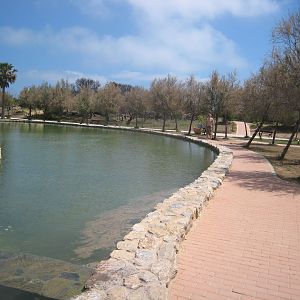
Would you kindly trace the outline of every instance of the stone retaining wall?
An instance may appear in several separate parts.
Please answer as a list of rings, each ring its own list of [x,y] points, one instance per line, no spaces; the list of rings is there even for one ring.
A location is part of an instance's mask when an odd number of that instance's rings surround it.
[[[167,298],[167,288],[170,281],[176,274],[176,256],[181,242],[191,228],[193,220],[199,217],[204,205],[212,196],[214,192],[221,184],[232,163],[233,157],[232,151],[225,147],[216,145],[211,142],[200,140],[194,137],[187,137],[180,134],[163,133],[148,129],[136,129],[125,127],[93,125],[84,126],[138,131],[140,132],[164,135],[190,141],[199,144],[205,145],[218,153],[218,156],[210,167],[202,173],[200,177],[190,184],[180,189],[170,197],[166,199],[155,207],[155,211],[150,213],[139,223],[134,225],[129,233],[123,239],[117,243],[117,249],[112,252],[109,259],[99,263],[90,279],[86,283],[84,292],[72,300],[98,300],[102,299],[131,300],[139,299],[144,300],[150,299],[157,300]],[[47,124],[82,126],[76,123],[47,121]],[[42,121],[33,121],[33,123],[45,123]]]
[[[232,163],[233,157],[232,151],[225,147],[208,144],[209,148],[214,148],[219,154],[213,164],[197,179],[192,183],[180,189],[170,197],[166,199],[155,207],[155,211],[150,213],[139,223],[133,226],[131,232],[126,235],[123,240],[117,243],[117,249],[112,252],[109,259],[98,264],[94,273],[85,286],[86,291],[72,300],[94,300],[98,299],[123,300],[147,299],[156,300],[167,298],[167,288],[170,281],[176,274],[176,254],[181,243],[190,229],[194,219],[198,218],[204,205],[212,196],[214,192],[221,184]],[[193,138],[181,137],[200,144],[205,143]]]

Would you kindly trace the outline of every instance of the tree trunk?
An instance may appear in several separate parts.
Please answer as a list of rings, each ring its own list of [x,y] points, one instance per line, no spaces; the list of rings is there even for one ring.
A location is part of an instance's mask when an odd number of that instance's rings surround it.
[[[107,110],[105,112],[105,119],[107,126],[109,123],[109,114]]]
[[[135,129],[136,128],[138,128],[138,117],[137,114],[135,119],[136,119]]]
[[[31,120],[32,118],[32,108],[30,105],[29,110],[29,115],[28,119]]]
[[[164,133],[165,129],[166,117],[166,113],[163,113],[163,125],[162,130]]]
[[[175,131],[178,132],[178,122],[176,114],[174,115],[175,125]]]
[[[195,115],[196,114],[192,113],[191,120],[189,126],[188,134],[186,135],[191,135],[191,131],[193,120],[194,122]]]
[[[278,128],[278,121],[276,121],[276,122],[273,134],[272,145],[276,144],[275,143],[275,140]]]
[[[252,136],[248,142],[245,147],[248,148],[249,148],[250,144],[251,144],[255,137],[262,127],[264,123],[264,117],[261,122],[257,128],[254,132]]]
[[[259,132],[263,125],[265,121],[265,120],[267,117],[268,112],[271,105],[271,103],[268,103],[266,107],[261,121],[259,125],[248,142],[245,146],[245,148],[249,148],[249,147],[257,134]]]
[[[2,90],[2,110],[1,119],[4,119],[5,117],[5,87],[3,87]]]
[[[217,131],[218,123],[218,114],[216,114],[215,121],[214,135],[213,139],[216,140]]]
[[[248,138],[249,137],[248,133],[247,124],[244,120],[245,131],[246,133],[245,138]]]
[[[297,127],[296,133],[294,139],[294,141],[296,141],[298,137],[298,133],[300,128],[300,124],[298,124],[298,129]],[[298,112],[299,114],[299,120],[300,118],[300,111]]]
[[[227,116],[226,115],[224,116],[225,122],[225,139],[229,138],[228,137],[228,129]]]
[[[146,113],[144,112],[143,114],[141,127],[143,128],[144,126],[144,124],[146,120]]]
[[[283,160],[292,142],[297,130],[300,123],[300,119],[298,119],[296,123],[292,133],[287,144],[279,157],[279,160]]]
[[[130,116],[128,120],[126,121],[126,125],[129,126],[133,118],[133,115],[130,114]]]

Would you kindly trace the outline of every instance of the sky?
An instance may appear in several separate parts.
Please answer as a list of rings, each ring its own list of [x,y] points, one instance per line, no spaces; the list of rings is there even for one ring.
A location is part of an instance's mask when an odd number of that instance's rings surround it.
[[[102,82],[115,81],[121,83],[149,87],[152,80],[170,74],[182,79],[192,75],[201,80],[207,79],[213,70],[217,70],[221,75],[236,70],[241,82],[257,71],[272,49],[271,32],[275,25],[290,14],[300,9],[300,0],[13,0],[7,1],[1,0],[1,11],[0,26],[0,62],[7,62],[13,64],[17,70],[17,80],[7,91],[16,95],[22,88],[47,81],[52,84],[63,78],[71,82],[84,76]]]

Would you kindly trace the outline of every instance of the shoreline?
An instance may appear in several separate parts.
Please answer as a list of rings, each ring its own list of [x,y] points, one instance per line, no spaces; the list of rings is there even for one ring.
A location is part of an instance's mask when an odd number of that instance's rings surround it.
[[[116,250],[112,251],[108,260],[100,261],[96,267],[94,273],[85,285],[83,293],[73,298],[77,300],[100,299],[166,299],[169,281],[176,276],[176,256],[179,246],[192,226],[193,220],[197,219],[206,203],[213,195],[215,190],[220,186],[232,163],[233,155],[230,149],[216,144],[212,141],[202,140],[196,137],[186,136],[181,133],[162,132],[157,130],[119,126],[108,126],[93,124],[36,120],[16,119],[8,119],[1,122],[11,122],[41,124],[109,129],[130,131],[144,133],[160,135],[184,140],[207,147],[218,155],[214,161],[195,181],[180,189],[155,207],[154,211],[148,214],[141,222],[134,225],[131,230],[117,245]]]

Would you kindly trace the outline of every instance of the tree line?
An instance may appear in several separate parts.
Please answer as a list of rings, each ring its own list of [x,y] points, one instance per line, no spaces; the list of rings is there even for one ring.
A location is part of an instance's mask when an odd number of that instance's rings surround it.
[[[289,140],[280,157],[283,159],[289,147],[299,130],[300,119],[300,12],[296,12],[280,22],[274,29],[272,34],[273,48],[272,54],[265,60],[259,71],[252,75],[242,83],[237,79],[237,75],[234,71],[226,75],[220,75],[216,70],[211,73],[208,81],[197,80],[194,76],[190,76],[184,80],[179,80],[176,76],[168,75],[163,78],[154,79],[148,89],[141,87],[112,82],[101,85],[98,81],[87,78],[82,78],[71,84],[64,80],[58,81],[54,86],[46,82],[41,84],[23,88],[18,98],[18,103],[29,111],[28,118],[32,118],[32,111],[37,109],[43,112],[43,119],[60,119],[67,115],[74,115],[79,116],[82,122],[89,122],[96,116],[102,116],[107,125],[112,118],[125,118],[128,126],[134,119],[136,128],[140,119],[153,118],[162,119],[162,131],[165,131],[166,121],[169,117],[174,121],[176,130],[178,130],[178,120],[184,117],[191,121],[187,133],[191,133],[193,121],[200,115],[212,114],[216,121],[222,116],[226,126],[230,118],[235,118],[249,122],[257,122],[258,126],[245,147],[248,147],[266,122],[275,124],[274,140],[275,138],[278,124],[294,125],[293,130]],[[6,64],[0,64],[0,85],[2,89],[2,119],[4,115],[5,99],[4,101],[5,88],[16,79],[16,71],[12,65]],[[216,138],[218,122],[215,121],[214,138]],[[224,136],[227,137],[227,129]]]

